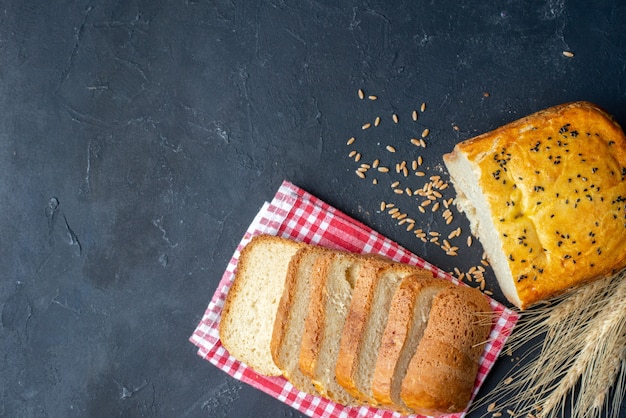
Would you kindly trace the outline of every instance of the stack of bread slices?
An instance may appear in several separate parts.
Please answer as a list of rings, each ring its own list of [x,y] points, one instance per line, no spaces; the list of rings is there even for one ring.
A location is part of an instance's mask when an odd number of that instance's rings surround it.
[[[223,308],[220,326],[220,340],[231,355],[261,374],[285,377],[299,390],[349,406],[372,406],[408,414],[442,415],[464,410],[470,400],[481,356],[492,325],[492,314],[487,298],[478,290],[434,277],[430,271],[414,266],[397,263],[379,256],[348,253],[267,235],[256,236],[242,251],[234,281]]]

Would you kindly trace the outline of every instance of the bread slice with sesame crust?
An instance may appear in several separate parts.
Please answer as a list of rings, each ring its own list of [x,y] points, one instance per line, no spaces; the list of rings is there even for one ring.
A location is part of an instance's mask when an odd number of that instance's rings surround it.
[[[282,294],[291,257],[305,245],[295,241],[270,235],[260,235],[255,237],[242,249],[232,285],[227,295],[221,316],[219,327],[220,340],[230,354],[261,374],[272,376],[280,375],[281,371],[274,362],[271,354],[270,343],[279,302]]]

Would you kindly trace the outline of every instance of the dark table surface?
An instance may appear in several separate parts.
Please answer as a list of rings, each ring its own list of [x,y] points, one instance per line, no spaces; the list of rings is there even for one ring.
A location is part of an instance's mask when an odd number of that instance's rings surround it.
[[[201,317],[236,246],[257,211],[286,178],[447,271],[476,264],[482,252],[478,244],[454,259],[407,232],[379,210],[380,201],[398,199],[382,176],[378,185],[359,179],[345,142],[378,114],[386,118],[380,128],[358,147],[365,160],[390,157],[382,147],[430,128],[429,145],[422,152],[426,172],[445,176],[441,156],[458,142],[545,107],[573,100],[589,100],[603,107],[626,126],[626,3],[619,1],[484,1],[480,2],[346,1],[68,1],[0,1],[0,266],[0,417],[146,416],[155,417],[264,417],[301,416],[282,403],[233,379],[198,357],[188,339]],[[428,105],[417,123],[409,124],[410,113],[424,102]],[[398,144],[398,153],[415,159],[415,148]],[[488,268],[488,289],[504,302]],[[358,100],[357,89],[379,96],[377,101]],[[425,215],[417,221],[426,225],[440,221]],[[390,121],[394,112],[402,119],[395,128]],[[468,229],[464,218],[454,224]]]

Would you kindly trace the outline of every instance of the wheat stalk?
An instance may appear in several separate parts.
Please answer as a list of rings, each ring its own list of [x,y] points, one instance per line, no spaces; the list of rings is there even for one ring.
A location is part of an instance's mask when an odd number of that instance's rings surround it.
[[[599,375],[586,372],[595,359],[601,359],[606,358],[602,354],[614,334],[615,329],[622,321],[624,314],[624,306],[620,310],[621,305],[626,305],[626,300],[620,292],[618,292],[607,301],[607,308],[603,309],[590,323],[590,330],[585,337],[585,343],[573,364],[569,369],[554,391],[548,396],[543,404],[542,417],[550,416],[557,407],[562,406],[568,396],[580,378],[583,377],[583,387],[591,386],[590,390],[581,390],[581,395],[577,402],[578,407],[586,409],[588,402],[585,398],[586,394],[593,392],[597,385],[593,385],[594,376]],[[614,299],[618,302],[617,306],[613,305]],[[588,375],[585,380],[583,373]],[[623,284],[620,288],[626,288]]]
[[[611,355],[611,360],[603,367],[599,370],[598,387],[597,393],[590,393],[591,401],[591,409],[598,414],[604,409],[606,400],[609,395],[610,389],[620,374],[626,377],[626,334],[622,334],[621,342],[618,342],[614,347],[614,351]],[[617,396],[620,392],[619,383],[616,386],[616,397],[623,398],[623,387],[621,390],[622,396]]]
[[[626,269],[616,275],[593,282],[536,309],[523,312],[521,321],[502,352],[509,352],[523,348],[532,360],[521,366],[507,377],[491,392],[476,403],[476,407],[503,402],[498,408],[515,410],[517,416],[538,416],[546,418],[564,414],[568,399],[571,399],[571,417],[598,417],[604,408],[610,407],[612,416],[617,418],[626,386]],[[542,341],[529,346],[526,342],[538,335],[545,335]],[[614,392],[612,404],[607,403],[612,387]]]
[[[608,302],[607,309],[610,313],[605,314],[601,326],[602,340],[597,340],[593,366],[587,370],[581,381],[581,394],[577,400],[581,410],[592,410],[599,411],[604,403],[625,362],[626,350],[626,280],[621,280]]]

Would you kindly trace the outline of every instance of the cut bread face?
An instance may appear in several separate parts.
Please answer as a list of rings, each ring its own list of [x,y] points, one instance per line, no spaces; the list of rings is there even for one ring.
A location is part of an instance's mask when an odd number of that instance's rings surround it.
[[[468,216],[473,234],[477,236],[483,246],[504,295],[515,306],[525,309],[539,302],[551,299],[580,285],[615,274],[626,267],[626,143],[626,136],[614,119],[600,108],[588,102],[572,102],[546,109],[457,144],[452,152],[443,157],[453,185],[457,192],[457,206]]]
[[[305,321],[307,316],[311,292],[311,279],[314,275],[321,274],[319,270],[324,269],[326,262],[325,256],[332,251],[316,246],[308,246],[301,249],[292,257],[288,270],[283,293],[275,319],[271,342],[271,348],[272,358],[284,377],[288,380],[298,389],[306,393],[317,395],[311,379],[302,372],[299,366],[300,352]]]
[[[497,278],[501,291],[510,302],[519,307],[523,305],[519,297],[511,272],[506,254],[502,247],[502,242],[500,238],[500,233],[496,230],[493,219],[494,215],[486,196],[480,188],[481,169],[470,162],[464,153],[454,153],[445,155],[444,160],[457,194],[455,201],[459,211],[465,213],[469,221],[472,234],[478,238],[489,258],[490,264]]]
[[[300,367],[304,374],[308,375],[311,379],[315,388],[321,396],[344,405],[358,405],[358,401],[349,394],[337,381],[335,374],[335,366],[339,349],[339,337],[343,331],[354,288],[358,279],[358,273],[364,261],[364,257],[358,257],[348,253],[336,252],[322,256],[325,260],[322,274],[318,275],[314,273],[308,315],[305,321],[303,340],[300,355]]]
[[[372,392],[374,397],[379,404],[405,414],[414,412],[403,403],[400,395],[401,385],[412,357],[421,341],[430,316],[430,312],[433,299],[438,293],[456,285],[439,279],[429,278],[419,275],[409,275],[403,278],[392,299],[390,305],[387,324],[382,336],[372,379]]]
[[[233,283],[228,293],[222,312],[219,328],[220,340],[229,353],[260,374],[275,376],[283,374],[273,361],[270,347],[275,318],[291,258],[304,244],[274,236],[262,235],[253,238],[241,252]]]

